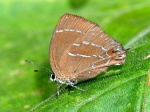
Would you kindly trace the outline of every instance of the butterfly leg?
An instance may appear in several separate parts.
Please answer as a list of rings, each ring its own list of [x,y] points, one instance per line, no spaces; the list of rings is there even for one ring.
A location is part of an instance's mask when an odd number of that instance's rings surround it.
[[[84,90],[74,85],[75,83],[76,85],[77,81],[71,81],[67,83],[69,84],[68,85],[77,89],[85,92],[87,90]]]
[[[69,85],[75,88],[84,92],[87,90],[84,90],[74,85]]]
[[[60,89],[60,87],[63,85],[61,83],[57,83],[57,95],[59,99]]]

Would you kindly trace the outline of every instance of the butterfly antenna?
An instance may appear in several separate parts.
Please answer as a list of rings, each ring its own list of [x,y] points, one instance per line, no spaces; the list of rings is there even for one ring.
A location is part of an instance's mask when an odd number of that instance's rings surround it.
[[[36,66],[43,68],[44,70],[34,70],[34,72],[36,72],[45,71],[45,70],[49,72],[52,73],[53,73],[51,70],[43,66],[37,64],[31,61],[27,60],[24,61],[26,62]]]

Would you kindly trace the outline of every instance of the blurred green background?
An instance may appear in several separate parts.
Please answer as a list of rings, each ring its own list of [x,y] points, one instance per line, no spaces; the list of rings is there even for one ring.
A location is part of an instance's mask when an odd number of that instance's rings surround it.
[[[53,31],[60,17],[65,13],[69,13],[81,16],[98,24],[104,29],[104,31],[113,37],[121,43],[127,48],[135,45],[137,47],[139,42],[136,44],[132,44],[137,41],[138,35],[145,36],[150,30],[150,0],[132,0],[128,1],[118,0],[109,1],[99,0],[1,0],[0,3],[0,112],[17,111],[28,111],[35,106],[48,98],[53,94],[56,93],[56,83],[50,82],[48,77],[49,73],[45,72],[41,72],[37,73],[33,72],[34,69],[42,69],[41,67],[35,66],[24,62],[25,58],[26,59],[30,60],[40,65],[50,68],[49,59],[49,46]],[[149,42],[150,35],[147,35],[147,41],[141,41],[144,43]],[[52,105],[51,108],[55,108]],[[139,51],[140,49],[136,50]]]

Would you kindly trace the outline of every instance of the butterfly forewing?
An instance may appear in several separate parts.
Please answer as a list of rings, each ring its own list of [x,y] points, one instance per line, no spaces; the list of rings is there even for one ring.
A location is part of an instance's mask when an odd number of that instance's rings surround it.
[[[119,65],[124,63],[125,55],[126,57],[126,52],[120,44],[112,38],[107,35],[98,25],[85,19],[81,17],[69,14],[65,14],[60,20],[57,25],[55,29],[50,48],[50,60],[52,68],[53,69],[56,76],[61,79],[66,80],[70,80],[87,79],[95,76],[101,72],[105,71],[109,65]]]

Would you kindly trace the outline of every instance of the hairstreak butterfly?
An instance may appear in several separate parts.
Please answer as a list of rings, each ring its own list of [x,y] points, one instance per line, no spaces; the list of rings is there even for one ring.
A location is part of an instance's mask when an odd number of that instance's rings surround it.
[[[82,17],[70,14],[64,14],[60,19],[58,23],[55,28],[50,44],[50,62],[53,72],[50,76],[50,79],[59,83],[59,88],[62,84],[66,84],[74,87],[78,89],[81,89],[74,85],[76,84],[78,80],[83,80],[91,78],[96,76],[100,73],[105,71],[109,66],[114,65],[120,65],[124,63],[125,61],[126,54],[127,50],[125,50],[121,44],[111,37],[105,33],[99,25],[83,18]],[[59,90],[58,93],[59,95]]]

